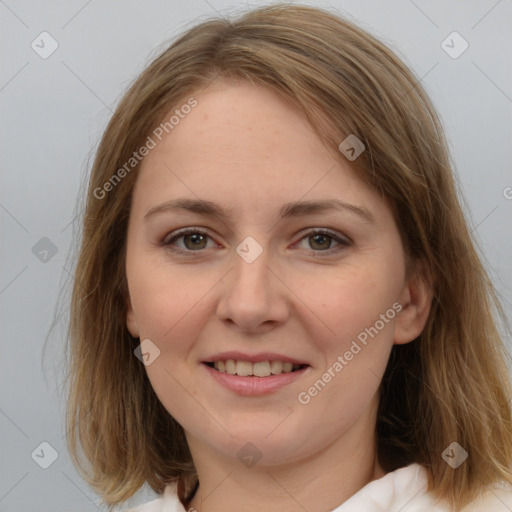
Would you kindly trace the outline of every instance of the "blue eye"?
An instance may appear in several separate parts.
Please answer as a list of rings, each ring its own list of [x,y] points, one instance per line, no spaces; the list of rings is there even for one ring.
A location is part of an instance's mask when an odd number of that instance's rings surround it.
[[[161,245],[177,253],[184,254],[197,253],[206,248],[207,242],[210,238],[208,234],[200,229],[192,228],[188,228],[177,232],[169,238],[169,236],[164,239]],[[350,240],[326,229],[316,229],[307,232],[299,241],[309,240],[309,246],[316,245],[321,247],[318,249],[305,249],[318,253],[331,253],[352,245]],[[176,247],[174,243],[183,238],[184,247]],[[332,249],[332,240],[339,244]]]

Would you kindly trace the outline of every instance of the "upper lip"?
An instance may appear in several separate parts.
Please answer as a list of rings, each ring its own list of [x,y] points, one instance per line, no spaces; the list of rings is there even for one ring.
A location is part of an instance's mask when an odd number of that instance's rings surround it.
[[[307,365],[308,363],[295,358],[280,354],[268,352],[263,352],[255,354],[249,354],[236,351],[229,351],[216,354],[203,361],[204,362],[213,362],[230,360],[246,361],[254,363],[264,361],[274,361],[289,362],[294,364]]]

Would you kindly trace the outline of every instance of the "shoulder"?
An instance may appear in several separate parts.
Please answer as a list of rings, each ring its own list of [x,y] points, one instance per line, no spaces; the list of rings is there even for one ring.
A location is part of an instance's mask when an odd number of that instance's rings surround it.
[[[427,469],[419,464],[413,464],[391,472],[379,479],[372,481],[333,512],[358,512],[362,510],[376,512],[399,510],[403,512],[449,512],[446,502],[438,501],[428,489],[428,482]],[[487,488],[486,493],[459,512],[512,512],[512,487],[505,484],[498,484]]]
[[[177,493],[177,483],[175,482],[166,486],[162,495],[156,499],[125,511],[123,512],[187,512],[179,500]]]
[[[448,508],[445,502],[441,502],[433,497],[431,493],[427,491],[427,469],[417,464],[413,464],[396,472],[393,476],[394,483],[399,482],[408,486],[412,483],[416,483],[422,488],[404,507],[402,512],[422,512],[426,510],[433,512],[448,512]],[[485,492],[459,512],[512,512],[512,486],[504,482],[500,482],[486,488]],[[415,492],[414,485],[412,491]]]
[[[512,486],[503,482],[488,487],[485,493],[479,498],[463,509],[463,512],[510,512],[512,509]]]
[[[394,471],[381,478],[370,483],[333,512],[350,512],[364,510],[371,511],[396,510],[398,506],[401,512],[423,512],[427,510],[431,512],[447,512],[448,508],[434,499],[431,493],[427,492],[427,471],[424,467],[417,464],[411,465]],[[512,486],[505,483],[500,483],[488,487],[485,493],[460,512],[512,512]],[[177,494],[177,484],[174,482],[166,486],[164,492],[159,498],[123,512],[187,512],[179,500]]]

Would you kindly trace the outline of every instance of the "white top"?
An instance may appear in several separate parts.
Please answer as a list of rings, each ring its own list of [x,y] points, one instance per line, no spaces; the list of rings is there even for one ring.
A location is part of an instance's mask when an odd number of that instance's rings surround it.
[[[370,482],[332,512],[431,512],[447,512],[448,508],[444,505],[436,504],[430,493],[425,492],[428,484],[426,468],[418,464],[412,464],[408,466],[389,473],[381,478]],[[504,484],[498,484],[490,489],[485,495],[465,508],[462,512],[512,512],[512,486]],[[187,512],[179,500],[176,493],[177,483],[167,485],[162,496],[150,502],[128,510],[125,512]]]

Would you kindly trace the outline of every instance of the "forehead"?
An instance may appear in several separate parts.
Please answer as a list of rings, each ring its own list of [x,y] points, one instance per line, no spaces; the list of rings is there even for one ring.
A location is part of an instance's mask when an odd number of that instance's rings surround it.
[[[191,95],[197,101],[197,105],[156,142],[156,146],[144,159],[139,168],[134,198],[147,209],[174,196],[182,196],[207,198],[220,197],[232,204],[241,203],[237,206],[259,208],[271,201],[278,202],[316,199],[336,196],[341,200],[361,201],[364,196],[372,193],[358,177],[357,173],[341,154],[337,158],[329,151],[299,110],[273,90],[243,81],[236,83],[219,81]]]

